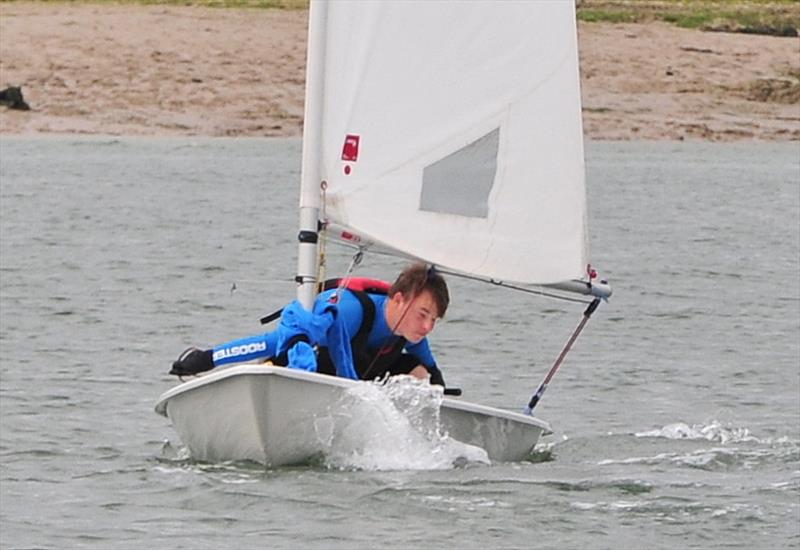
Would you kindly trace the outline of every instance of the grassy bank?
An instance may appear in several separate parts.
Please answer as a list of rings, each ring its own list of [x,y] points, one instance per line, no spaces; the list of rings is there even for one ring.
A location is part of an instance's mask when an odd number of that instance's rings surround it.
[[[796,0],[579,0],[578,19],[587,22],[635,22],[662,21],[686,28],[695,28],[707,31],[736,32],[782,36],[797,36],[800,25],[800,2]]]

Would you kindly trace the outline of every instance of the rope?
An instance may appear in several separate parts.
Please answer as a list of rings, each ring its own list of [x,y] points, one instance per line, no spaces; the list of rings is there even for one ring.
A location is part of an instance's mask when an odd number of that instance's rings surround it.
[[[420,288],[415,289],[415,293],[414,296],[402,313],[399,319],[391,329],[391,333],[385,340],[368,367],[363,376],[366,380],[377,360],[387,348],[391,349],[389,343],[393,341],[397,337],[395,332],[417,299],[422,293],[426,284],[435,271],[435,266],[429,265],[426,281],[421,284]],[[387,295],[387,299],[391,299],[391,297]]]
[[[326,251],[327,233],[324,224],[319,232],[318,257],[318,262],[317,283],[320,284],[325,280],[326,256]],[[327,187],[327,182],[323,180],[320,185],[321,193],[321,219],[326,221],[326,209],[327,197],[326,193]]]
[[[340,280],[336,290],[331,296],[329,300],[334,303],[337,302],[342,290],[347,288],[356,266],[360,264],[363,258],[363,252],[359,249],[353,256],[344,276]]]
[[[591,300],[557,294],[555,293],[516,285],[497,280],[468,275],[463,273],[436,268],[441,273],[450,276],[494,285],[530,294],[563,301],[588,305]],[[419,259],[415,257],[397,253],[393,253],[386,250],[377,249],[368,249],[371,254],[407,260],[418,261]],[[345,248],[353,249],[355,244],[333,240],[332,244]],[[357,248],[361,251],[366,251],[369,247],[362,246]]]
[[[470,280],[487,283],[509,289],[563,301],[585,304],[590,304],[592,300],[587,300],[579,298],[571,297],[535,289],[523,287],[492,279],[485,279],[456,272],[448,271],[439,269],[440,272],[449,276],[457,277]]]

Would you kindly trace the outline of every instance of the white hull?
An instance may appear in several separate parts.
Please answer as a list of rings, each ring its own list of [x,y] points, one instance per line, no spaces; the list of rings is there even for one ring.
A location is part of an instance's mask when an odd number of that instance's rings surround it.
[[[305,463],[323,453],[325,448],[316,419],[327,414],[348,389],[362,382],[279,367],[244,365],[219,370],[182,384],[164,393],[156,405],[156,412],[168,417],[194,459],[212,462],[231,460],[250,460],[270,466],[279,466]],[[442,428],[455,440],[483,448],[492,461],[521,461],[528,455],[542,434],[550,433],[549,424],[530,416],[444,397],[440,414]]]

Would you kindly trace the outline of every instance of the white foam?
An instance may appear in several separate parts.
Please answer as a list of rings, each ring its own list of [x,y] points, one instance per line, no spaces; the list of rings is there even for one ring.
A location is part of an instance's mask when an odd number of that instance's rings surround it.
[[[443,430],[440,421],[440,410],[443,394],[441,387],[406,376],[391,377],[384,383],[360,384],[347,392],[328,417],[318,423],[317,434],[325,450],[325,463],[334,468],[373,470],[412,470],[445,469],[476,463],[490,464],[485,450],[453,440]]]
[[[695,424],[691,426],[684,423],[679,423],[671,424],[659,429],[636,433],[635,436],[640,437],[661,437],[669,439],[680,439],[703,440],[718,442],[723,444],[749,441],[754,442],[760,442],[757,438],[751,435],[750,431],[746,428],[727,426],[722,425],[719,421],[714,420],[707,424]]]
[[[710,448],[696,450],[686,453],[660,453],[653,456],[633,457],[622,459],[604,459],[597,463],[602,466],[619,464],[624,465],[638,464],[651,465],[667,463],[704,469],[724,469],[732,467],[747,469],[755,469],[762,463],[774,460],[789,460],[796,456],[797,450],[794,446],[785,449],[765,448],[757,448],[745,449],[727,446],[727,447],[714,446]]]

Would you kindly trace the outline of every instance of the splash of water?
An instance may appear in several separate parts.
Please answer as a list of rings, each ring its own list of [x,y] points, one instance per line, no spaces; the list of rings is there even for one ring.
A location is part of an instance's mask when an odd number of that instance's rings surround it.
[[[694,424],[690,426],[684,423],[676,423],[665,426],[659,429],[636,433],[636,437],[660,437],[670,439],[706,440],[724,444],[744,442],[760,442],[760,440],[753,436],[747,428],[725,426],[716,419],[707,424]]]
[[[770,462],[796,462],[800,454],[800,442],[794,438],[785,436],[778,438],[757,438],[747,428],[725,425],[715,419],[708,423],[690,425],[683,423],[670,424],[658,429],[635,433],[635,437],[662,438],[673,440],[709,441],[714,445],[710,448],[693,449],[689,452],[669,452],[651,456],[603,460],[600,464],[654,464],[668,462],[700,469],[715,470],[736,468],[753,469]]]
[[[440,411],[443,395],[441,388],[408,376],[397,376],[377,383],[357,385],[347,392],[328,415],[318,419],[315,425],[318,437],[323,446],[326,464],[332,468],[374,470],[413,470],[446,469],[474,464],[490,464],[488,457],[483,449],[454,440],[443,430],[440,419]]]

